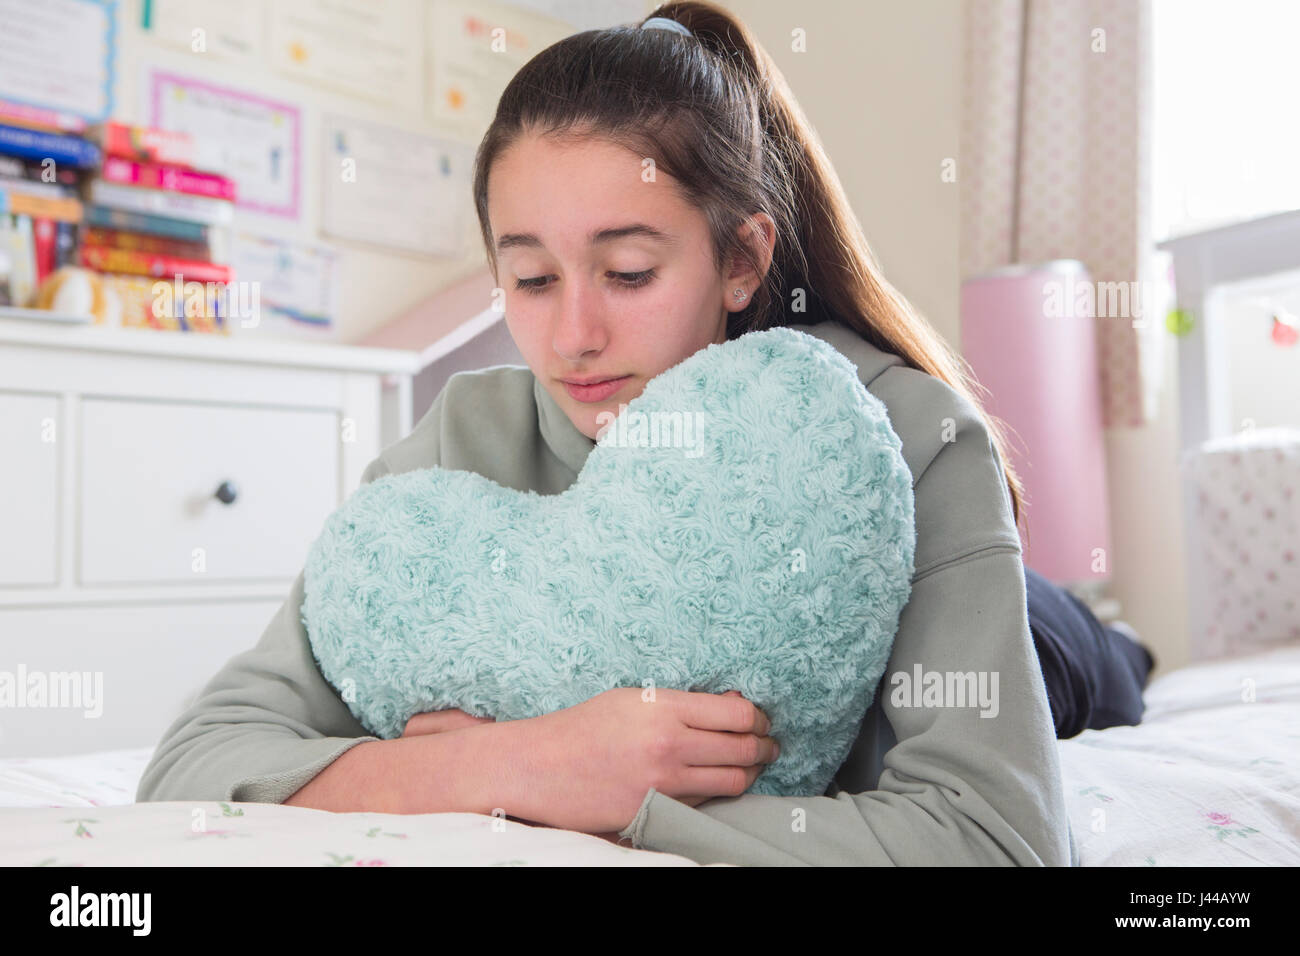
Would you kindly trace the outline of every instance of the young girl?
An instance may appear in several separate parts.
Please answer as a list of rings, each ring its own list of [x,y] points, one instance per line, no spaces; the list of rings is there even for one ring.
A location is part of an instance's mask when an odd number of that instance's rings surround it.
[[[772,61],[732,16],[706,3],[670,3],[638,27],[579,33],[539,53],[512,80],[478,151],[474,195],[490,263],[506,298],[505,321],[529,367],[502,366],[454,376],[410,435],[384,451],[362,478],[437,466],[474,471],[507,486],[555,495],[573,484],[599,433],[600,415],[634,399],[649,380],[707,345],[785,324],[831,343],[856,365],[862,383],[886,405],[914,481],[917,540],[913,585],[884,678],[852,750],[826,795],[796,798],[743,794],[779,750],[763,712],[739,695],[662,691],[648,707],[637,688],[615,688],[574,707],[526,720],[495,722],[453,710],[414,716],[396,741],[369,737],[316,667],[301,621],[302,574],[256,648],[232,659],[166,734],[140,784],[139,800],[208,799],[276,802],[341,811],[497,813],[711,862],[746,864],[1066,864],[1074,862],[1053,728],[1139,715],[1149,659],[1134,641],[1099,626],[1083,605],[1023,567],[1018,532],[1020,487],[1004,456],[1001,431],[978,407],[959,359],[880,275],[830,164]],[[931,675],[975,674],[997,691],[989,701],[937,701],[903,686]]]

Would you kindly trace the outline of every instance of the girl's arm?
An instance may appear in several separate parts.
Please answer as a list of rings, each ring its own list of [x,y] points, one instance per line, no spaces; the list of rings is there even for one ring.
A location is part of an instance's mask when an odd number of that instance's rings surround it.
[[[489,721],[450,730],[361,743],[342,754],[286,800],[285,805],[341,812],[420,813],[465,812],[521,820],[539,812],[532,805],[532,777],[545,771],[537,721],[516,720],[497,723]],[[624,813],[629,820],[635,808]]]
[[[743,793],[775,756],[766,716],[738,696],[660,690],[654,702],[644,701],[640,688],[614,688],[575,706],[534,718],[499,722],[473,720],[455,710],[437,713],[450,729],[361,744],[345,753],[284,802],[290,805],[345,812],[364,811],[399,813],[466,812],[507,817],[524,822],[594,833],[617,841],[617,831],[634,818],[646,788],[654,783],[689,806],[716,796]]]

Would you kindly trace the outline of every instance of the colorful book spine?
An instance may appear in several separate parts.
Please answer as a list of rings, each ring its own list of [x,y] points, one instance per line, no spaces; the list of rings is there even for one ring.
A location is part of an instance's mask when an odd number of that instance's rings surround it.
[[[130,250],[150,254],[172,256],[178,258],[212,262],[207,244],[138,232],[125,231],[88,226],[83,233],[82,241],[88,245],[116,249]]]
[[[0,216],[0,259],[7,261],[7,268],[0,270],[0,305],[9,305],[23,307],[27,305],[36,288],[36,266],[32,221],[28,216],[19,215],[14,217]]]
[[[8,214],[29,216],[33,218],[44,218],[59,222],[77,223],[82,220],[82,203],[74,198],[50,198],[34,196],[0,186],[0,215]]]
[[[15,193],[19,193],[30,196],[52,199],[76,198],[77,192],[75,188],[61,184],[36,181],[25,178],[16,178],[0,175],[0,188]]]
[[[83,133],[87,128],[87,122],[82,118],[74,115],[26,105],[0,99],[0,122],[15,126],[64,132],[75,135]]]
[[[0,152],[20,157],[39,161],[47,158],[79,168],[96,166],[100,160],[100,151],[94,143],[77,137],[4,124],[0,124]]]
[[[201,223],[207,225],[226,225],[232,221],[234,204],[229,201],[111,183],[96,179],[90,186],[90,200],[96,204],[136,212]]]
[[[116,157],[107,157],[102,165],[101,176],[108,182],[183,193],[234,202],[236,196],[234,181],[218,175],[193,171],[174,166],[151,163],[143,163]]]
[[[69,222],[56,222],[56,242],[55,269],[75,263],[76,258],[77,242],[77,226]]]
[[[35,219],[32,223],[36,272],[36,283],[38,287],[56,267],[57,239],[57,225],[50,219]]]
[[[22,180],[75,187],[80,181],[78,171],[65,165],[49,164],[23,159],[14,156],[0,155],[0,176],[16,180]]]
[[[157,280],[131,275],[110,274],[102,276],[105,287],[115,293],[122,306],[121,325],[125,328],[142,328],[169,331],[228,335],[230,330],[224,310],[224,287],[216,284],[204,284],[193,290],[176,292],[174,288],[161,295],[156,292]]]
[[[210,242],[209,228],[202,224],[155,215],[111,208],[104,206],[90,205],[85,212],[86,225],[108,229],[156,235],[183,241],[206,244]]]
[[[233,280],[233,270],[228,266],[162,255],[157,255],[131,250],[116,249],[82,244],[80,252],[80,264],[97,271],[162,278],[171,278],[178,275],[186,281],[225,283]]]
[[[143,162],[192,167],[196,156],[195,142],[187,134],[144,127],[110,121],[91,128],[90,137],[98,142],[107,155]]]

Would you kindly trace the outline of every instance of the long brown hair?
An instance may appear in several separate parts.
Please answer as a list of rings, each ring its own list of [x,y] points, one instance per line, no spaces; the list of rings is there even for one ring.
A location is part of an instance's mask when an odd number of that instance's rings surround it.
[[[982,416],[1001,462],[1018,525],[1024,489],[1010,462],[1003,423],[987,412],[975,395],[976,381],[966,362],[882,275],[828,156],[777,67],[746,27],[724,9],[707,2],[670,2],[650,14],[683,23],[694,36],[633,25],[576,33],[546,48],[527,62],[508,84],[477,152],[472,190],[493,276],[498,270],[488,212],[488,179],[494,160],[521,135],[532,133],[552,137],[598,137],[627,147],[676,179],[685,196],[708,219],[717,270],[740,255],[762,274],[757,250],[737,233],[744,220],[757,212],[767,213],[777,226],[771,267],[746,308],[728,316],[727,338],[774,326],[837,321],[850,327],[878,349],[900,356],[906,365],[941,379],[970,402]]]

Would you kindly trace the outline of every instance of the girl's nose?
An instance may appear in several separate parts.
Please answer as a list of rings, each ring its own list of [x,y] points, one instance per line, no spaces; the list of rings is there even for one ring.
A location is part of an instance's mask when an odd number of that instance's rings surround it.
[[[574,280],[561,290],[559,312],[553,334],[553,344],[556,352],[567,361],[578,362],[590,353],[599,353],[608,344],[608,335],[597,291],[582,281]]]

